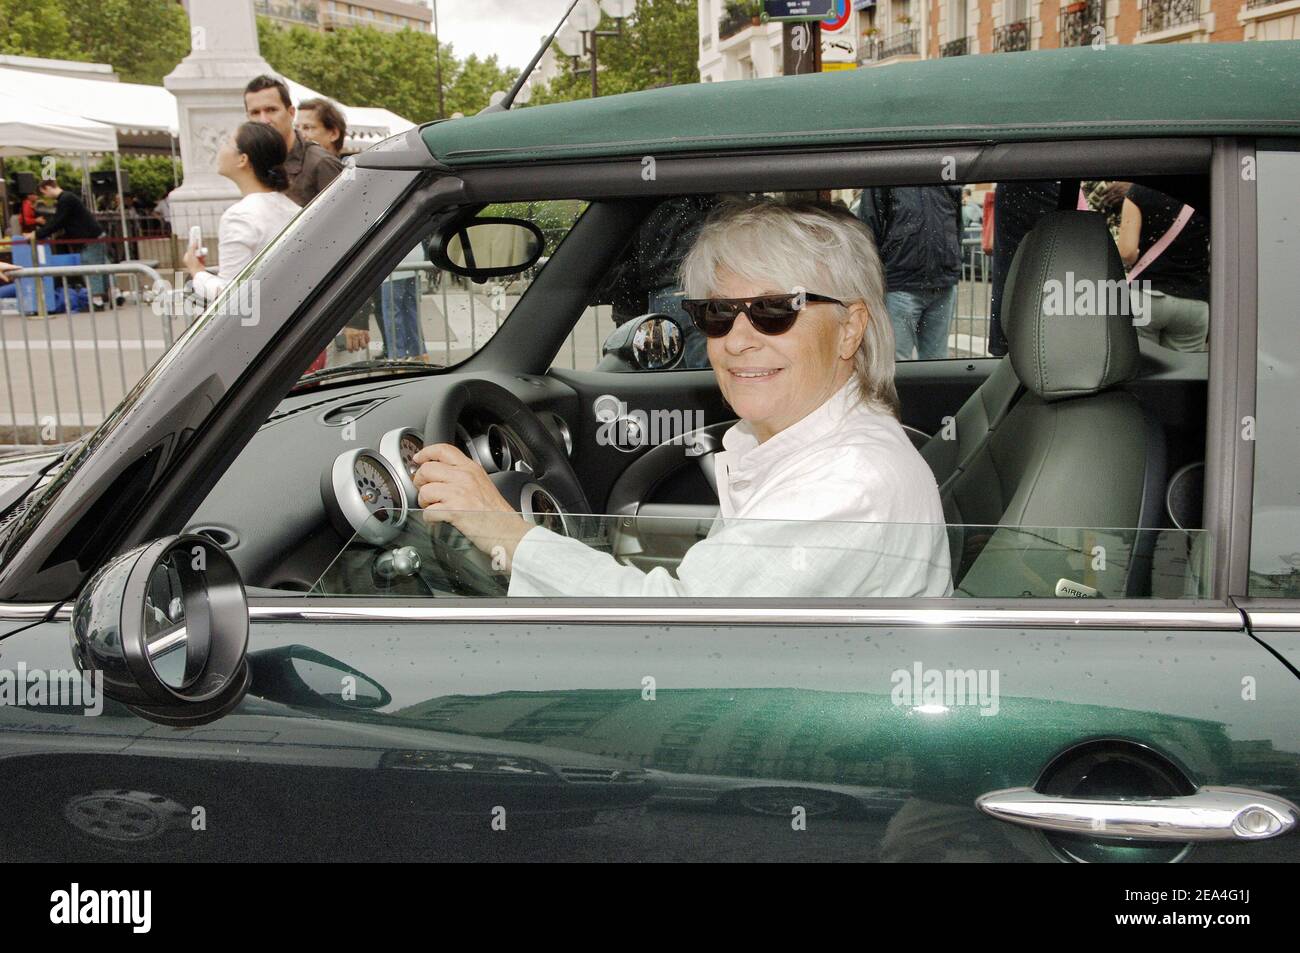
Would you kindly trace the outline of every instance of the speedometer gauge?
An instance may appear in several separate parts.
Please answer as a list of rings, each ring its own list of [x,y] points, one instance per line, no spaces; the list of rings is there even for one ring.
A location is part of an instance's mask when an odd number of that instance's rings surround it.
[[[413,458],[425,445],[423,434],[414,428],[399,428],[386,433],[381,440],[379,447],[380,453],[397,471],[402,489],[406,496],[407,506],[412,509],[418,508],[418,491],[413,482],[413,476],[419,466]]]
[[[343,452],[322,476],[321,485],[322,498],[333,523],[342,534],[349,537],[355,535],[373,544],[381,545],[392,540],[405,522],[408,512],[407,495],[402,483],[401,472],[379,453],[368,448]]]

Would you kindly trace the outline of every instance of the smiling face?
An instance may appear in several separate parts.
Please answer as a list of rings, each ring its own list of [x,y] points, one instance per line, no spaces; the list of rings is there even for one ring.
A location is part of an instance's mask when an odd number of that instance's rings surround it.
[[[746,314],[739,314],[727,336],[707,339],[707,352],[724,397],[740,418],[750,423],[760,443],[802,419],[829,399],[853,375],[854,355],[860,343],[867,318],[866,307],[855,302],[846,310],[835,304],[808,302],[787,333],[767,336],[754,329]],[[711,297],[736,298],[789,293],[789,289],[754,282],[725,271],[720,274]]]

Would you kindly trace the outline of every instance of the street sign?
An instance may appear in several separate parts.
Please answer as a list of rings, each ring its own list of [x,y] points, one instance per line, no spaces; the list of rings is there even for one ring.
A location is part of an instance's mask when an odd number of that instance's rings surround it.
[[[766,18],[773,21],[818,21],[836,17],[838,13],[836,0],[764,0],[764,10]]]

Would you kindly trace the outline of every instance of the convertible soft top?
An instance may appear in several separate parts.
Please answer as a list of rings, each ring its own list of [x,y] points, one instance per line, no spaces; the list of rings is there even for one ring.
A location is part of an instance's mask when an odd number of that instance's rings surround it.
[[[965,140],[1002,141],[1139,136],[1236,135],[1300,136],[1300,41],[1089,47],[957,57],[794,77],[686,85],[436,122],[420,129],[424,140],[436,160],[454,167],[601,157],[658,155],[753,148]]]

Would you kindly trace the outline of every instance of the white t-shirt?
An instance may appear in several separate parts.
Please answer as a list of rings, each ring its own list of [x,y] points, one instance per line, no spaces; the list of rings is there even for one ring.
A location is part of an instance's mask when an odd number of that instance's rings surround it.
[[[705,538],[690,548],[673,575],[660,566],[644,573],[580,542],[539,527],[529,530],[514,552],[509,596],[662,596],[899,597],[952,595],[950,558],[943,512],[934,476],[895,418],[870,411],[859,399],[854,379],[816,410],[760,445],[749,424],[742,421],[727,431],[715,462],[721,516]]]
[[[243,197],[223,213],[219,225],[219,273],[201,272],[192,280],[195,291],[206,303],[215,300],[224,289],[253,258],[268,245],[300,210],[299,206],[281,192],[255,192]]]

